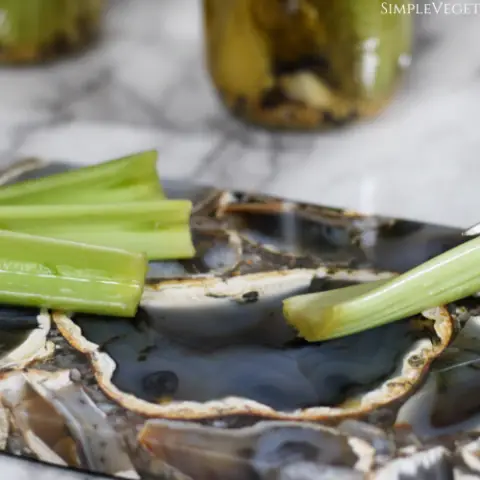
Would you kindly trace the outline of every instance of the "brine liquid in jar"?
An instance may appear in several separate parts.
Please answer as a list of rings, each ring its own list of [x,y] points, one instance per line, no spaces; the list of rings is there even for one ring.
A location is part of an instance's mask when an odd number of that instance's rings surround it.
[[[346,123],[354,119],[376,115],[389,101],[410,59],[413,15],[409,13],[407,1],[353,0],[204,0],[204,20],[207,64],[214,85],[227,108],[237,116],[255,124],[267,127],[307,130]]]

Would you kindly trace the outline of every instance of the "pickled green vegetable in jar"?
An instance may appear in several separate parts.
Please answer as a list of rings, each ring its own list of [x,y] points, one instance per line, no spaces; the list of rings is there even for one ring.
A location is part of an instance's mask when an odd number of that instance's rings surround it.
[[[53,59],[66,53],[73,52],[86,45],[99,33],[105,0],[0,0],[0,62],[16,64],[25,63],[36,63]]]
[[[232,113],[248,122],[267,127],[306,130],[347,123],[355,119],[374,116],[387,105],[397,87],[403,70],[410,62],[413,16],[401,10],[408,2],[403,0],[204,0],[204,15],[207,65],[213,82],[223,102]]]

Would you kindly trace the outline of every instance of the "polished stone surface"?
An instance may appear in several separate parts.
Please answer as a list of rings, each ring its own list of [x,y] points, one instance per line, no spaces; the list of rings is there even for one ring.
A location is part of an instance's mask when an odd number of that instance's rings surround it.
[[[26,156],[37,156],[88,163],[103,160],[145,148],[158,148],[160,155],[160,172],[166,178],[178,178],[225,187],[256,190],[301,200],[466,227],[479,220],[476,166],[479,161],[480,139],[477,116],[480,105],[480,14],[456,15],[447,13],[418,16],[417,45],[411,71],[403,87],[388,110],[374,121],[346,129],[308,136],[272,134],[249,129],[228,117],[218,104],[202,63],[202,30],[199,0],[112,0],[104,37],[98,46],[81,56],[44,67],[0,70],[0,161],[4,163]]]

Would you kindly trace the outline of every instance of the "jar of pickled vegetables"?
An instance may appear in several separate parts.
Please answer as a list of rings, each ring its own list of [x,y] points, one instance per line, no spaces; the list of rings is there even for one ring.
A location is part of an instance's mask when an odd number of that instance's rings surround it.
[[[35,63],[50,60],[66,53],[75,51],[89,43],[100,31],[102,11],[106,0],[0,0],[0,63]]]
[[[405,7],[408,2],[400,0],[204,0],[204,18],[207,65],[214,84],[222,100],[229,110],[242,119],[267,127],[307,130],[346,123],[355,119],[375,115],[387,104],[397,86],[403,70],[410,60],[413,17]]]

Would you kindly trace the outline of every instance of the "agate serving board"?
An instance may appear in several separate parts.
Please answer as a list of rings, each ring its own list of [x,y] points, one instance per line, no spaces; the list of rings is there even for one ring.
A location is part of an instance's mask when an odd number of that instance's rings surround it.
[[[132,320],[56,313],[8,307],[0,308],[1,349],[0,354],[0,469],[13,472],[35,467],[35,475],[63,479],[102,478],[220,480],[263,479],[268,480],[480,478],[480,369],[480,303],[474,297],[455,305],[442,306],[395,323],[341,339],[315,344],[303,343],[286,324],[281,313],[281,301],[287,296],[394,276],[464,241],[458,229],[292,202],[266,196],[165,182],[168,196],[193,200],[192,227],[198,254],[194,260],[152,263],[139,314]],[[0,176],[3,183],[64,170],[67,165],[32,160],[18,163]]]

